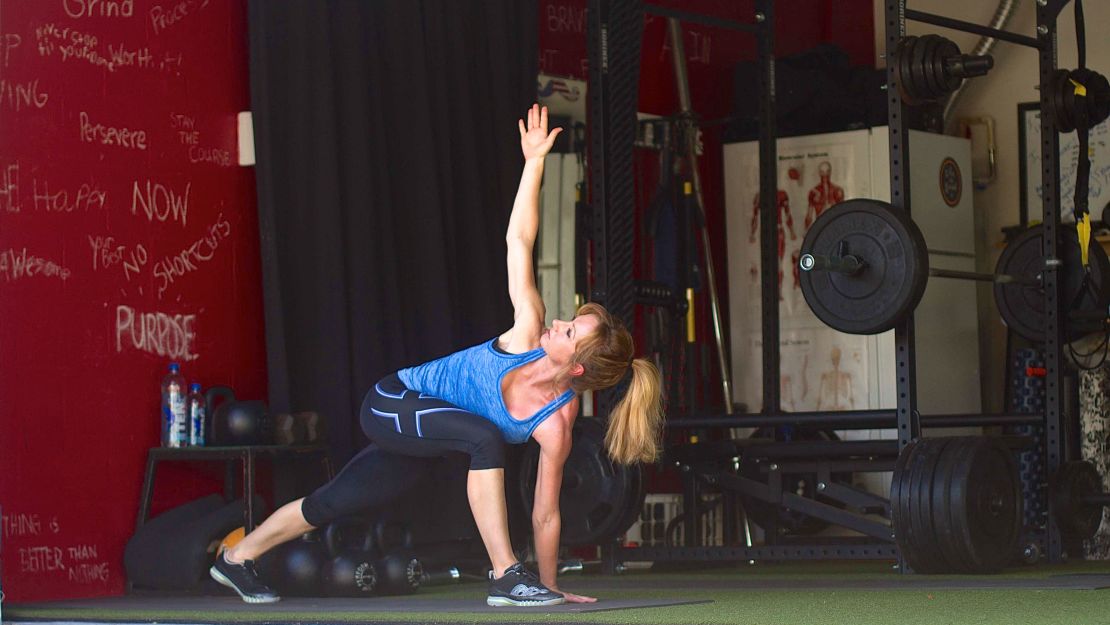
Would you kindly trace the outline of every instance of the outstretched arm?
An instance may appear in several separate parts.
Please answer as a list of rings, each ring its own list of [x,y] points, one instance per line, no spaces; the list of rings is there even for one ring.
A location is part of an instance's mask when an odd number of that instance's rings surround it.
[[[534,346],[526,343],[535,340],[542,328],[545,314],[541,297],[536,287],[532,255],[539,224],[539,192],[543,174],[544,159],[562,128],[557,128],[548,133],[548,116],[546,107],[533,106],[527,113],[527,120],[518,120],[522,151],[525,163],[506,233],[508,282],[509,295],[514,307],[514,328],[509,342],[522,349],[529,349]]]

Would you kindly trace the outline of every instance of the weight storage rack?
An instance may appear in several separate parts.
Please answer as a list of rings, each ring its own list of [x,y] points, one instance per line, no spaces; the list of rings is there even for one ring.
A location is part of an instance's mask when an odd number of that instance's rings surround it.
[[[734,22],[643,4],[636,0],[589,0],[590,179],[593,245],[593,287],[589,295],[631,326],[635,304],[658,305],[642,295],[632,277],[634,192],[631,177],[643,12],[753,35],[757,40],[758,92],[763,411],[757,415],[670,415],[666,428],[718,430],[757,427],[819,427],[823,429],[897,428],[897,441],[814,440],[753,446],[742,440],[695,444],[668,451],[668,458],[681,469],[684,485],[685,545],[670,547],[624,547],[614,542],[602,545],[603,570],[614,573],[625,562],[863,559],[898,559],[903,572],[909,570],[894,534],[891,500],[836,482],[837,473],[892,471],[902,451],[920,438],[923,427],[1042,425],[1046,472],[1053,476],[1064,462],[1064,387],[1062,318],[1066,312],[1056,268],[1060,223],[1058,137],[1052,115],[1041,115],[1044,255],[1046,401],[1043,414],[919,415],[917,402],[914,325],[912,313],[895,327],[897,406],[893,409],[822,413],[783,413],[780,402],[779,316],[777,291],[775,94],[774,89],[774,0],[756,0],[751,23]],[[860,537],[784,537],[770,527],[764,546],[706,546],[698,530],[703,489],[720,490],[727,513],[743,496],[859,532]],[[883,21],[887,59],[894,59],[908,19],[1034,48],[1038,53],[1042,111],[1049,111],[1050,81],[1056,68],[1057,18],[1070,0],[1037,0],[1037,37],[1031,37],[906,8],[906,0],[886,0]],[[895,63],[889,61],[886,73],[890,158],[891,206],[909,213],[910,146],[906,103],[901,99]],[[781,490],[781,476],[802,470],[817,477],[816,492],[799,494]],[[1058,562],[1064,557],[1058,521],[1050,510],[1045,533],[1047,561]],[[736,472],[742,456],[756,455],[759,477]],[[1029,437],[990,437],[1014,450],[1032,443]],[[618,395],[605,391],[598,396],[598,414],[606,415]],[[725,538],[737,538],[739,529],[726,513]]]

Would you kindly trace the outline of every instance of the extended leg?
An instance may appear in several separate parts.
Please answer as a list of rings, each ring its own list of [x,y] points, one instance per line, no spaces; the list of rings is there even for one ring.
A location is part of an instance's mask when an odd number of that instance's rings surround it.
[[[240,563],[246,560],[257,560],[260,556],[279,544],[287,542],[315,528],[306,521],[301,509],[304,497],[283,505],[234,547],[225,552],[228,562]]]

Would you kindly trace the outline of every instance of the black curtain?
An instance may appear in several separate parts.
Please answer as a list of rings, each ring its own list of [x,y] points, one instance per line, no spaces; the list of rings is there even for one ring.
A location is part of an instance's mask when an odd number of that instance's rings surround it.
[[[343,461],[366,442],[357,423],[357,411],[365,392],[380,376],[495,336],[513,323],[506,287],[504,233],[522,166],[516,122],[536,96],[538,22],[536,0],[356,0],[300,1],[249,0],[251,98],[255,129],[270,411],[316,410],[328,419],[332,454]]]

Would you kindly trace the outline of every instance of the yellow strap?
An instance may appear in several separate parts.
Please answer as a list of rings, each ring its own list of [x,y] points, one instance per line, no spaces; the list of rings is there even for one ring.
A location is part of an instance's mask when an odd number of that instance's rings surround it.
[[[1088,265],[1088,251],[1091,235],[1090,213],[1083,215],[1083,219],[1077,222],[1076,227],[1081,250],[1081,261],[1085,269]]]
[[[1078,96],[1085,97],[1087,96],[1087,91],[1085,86],[1078,82],[1073,79],[1069,78],[1069,82],[1071,82],[1074,86],[1074,94]]]
[[[688,307],[686,318],[687,318],[687,342],[692,343],[696,342],[694,299],[694,288],[687,288],[686,292],[686,296]]]

